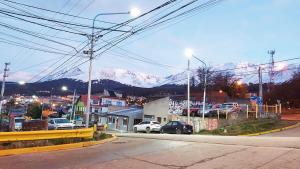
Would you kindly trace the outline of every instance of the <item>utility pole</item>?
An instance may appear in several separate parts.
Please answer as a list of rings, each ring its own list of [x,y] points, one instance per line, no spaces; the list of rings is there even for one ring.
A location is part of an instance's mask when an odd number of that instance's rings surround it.
[[[263,97],[263,90],[262,75],[262,69],[259,65],[258,73],[259,77],[259,95],[258,100],[259,110],[260,114],[262,111]]]
[[[9,68],[7,67],[11,64],[7,62],[6,61],[3,75],[2,85],[0,99],[0,113],[1,117],[2,117],[1,113],[2,115],[2,102],[4,94],[5,88],[5,81],[7,76],[8,78],[8,74]]]
[[[268,54],[270,54],[270,60],[269,75],[269,79],[268,92],[272,91],[271,90],[271,85],[273,84],[274,80],[275,73],[274,70],[275,65],[274,58],[275,50],[270,50],[269,49]]]
[[[187,84],[187,119],[188,117],[187,121],[189,121],[186,123],[190,124],[190,59],[188,59],[188,64],[187,77],[187,81],[188,79]]]

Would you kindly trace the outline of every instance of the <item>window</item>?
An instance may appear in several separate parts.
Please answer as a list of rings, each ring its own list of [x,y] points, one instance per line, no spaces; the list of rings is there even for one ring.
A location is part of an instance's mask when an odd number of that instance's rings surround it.
[[[108,100],[106,102],[107,105],[112,105],[112,101]]]
[[[166,118],[164,118],[164,122],[166,122]]]
[[[121,101],[117,101],[116,104],[118,106],[122,106],[122,102]]]
[[[177,122],[172,122],[173,127],[174,126],[178,126],[180,124]]]
[[[127,126],[128,124],[128,119],[127,118],[123,118],[123,125]]]
[[[142,122],[139,124],[150,124],[150,121],[144,121],[146,122]]]
[[[157,120],[160,124],[161,122],[161,117],[157,117]]]
[[[171,126],[172,124],[172,122],[170,122],[165,125],[167,126]]]
[[[112,123],[112,117],[110,115],[108,118],[108,123]]]
[[[91,103],[93,105],[98,105],[99,103],[99,101],[97,100],[92,100]]]

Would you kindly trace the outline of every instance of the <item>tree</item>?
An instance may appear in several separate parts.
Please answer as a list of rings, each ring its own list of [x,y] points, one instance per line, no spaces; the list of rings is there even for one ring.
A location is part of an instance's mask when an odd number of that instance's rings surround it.
[[[33,103],[29,105],[28,104],[27,114],[25,114],[33,119],[37,119],[40,118],[42,113],[42,109],[40,103],[36,102]]]
[[[15,103],[16,103],[15,99],[10,99],[6,104],[6,111],[5,109],[6,113],[9,113],[11,109],[15,107]]]
[[[212,69],[212,67],[208,67],[206,70],[204,67],[199,67],[197,71],[197,75],[199,79],[199,82],[198,87],[202,89],[203,89],[205,80],[205,73],[206,75],[206,84],[208,88],[212,86],[213,84],[213,78],[214,80],[213,76],[214,72]]]

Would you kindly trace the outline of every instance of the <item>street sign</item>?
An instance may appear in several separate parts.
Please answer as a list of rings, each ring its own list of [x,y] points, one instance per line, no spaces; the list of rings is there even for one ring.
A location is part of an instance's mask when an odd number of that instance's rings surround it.
[[[263,100],[262,97],[257,97],[257,104],[262,105],[263,104]]]

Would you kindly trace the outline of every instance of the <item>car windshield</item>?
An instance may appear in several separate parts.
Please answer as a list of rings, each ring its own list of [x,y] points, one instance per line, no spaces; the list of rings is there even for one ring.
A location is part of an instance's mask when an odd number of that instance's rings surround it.
[[[24,119],[15,119],[15,123],[20,123],[24,122]]]
[[[55,119],[55,122],[58,123],[70,123],[70,121],[66,119]]]
[[[225,108],[232,108],[234,106],[231,104],[222,104],[222,106],[220,107]]]
[[[182,125],[186,125],[188,123],[180,121],[178,122],[182,124]]]

